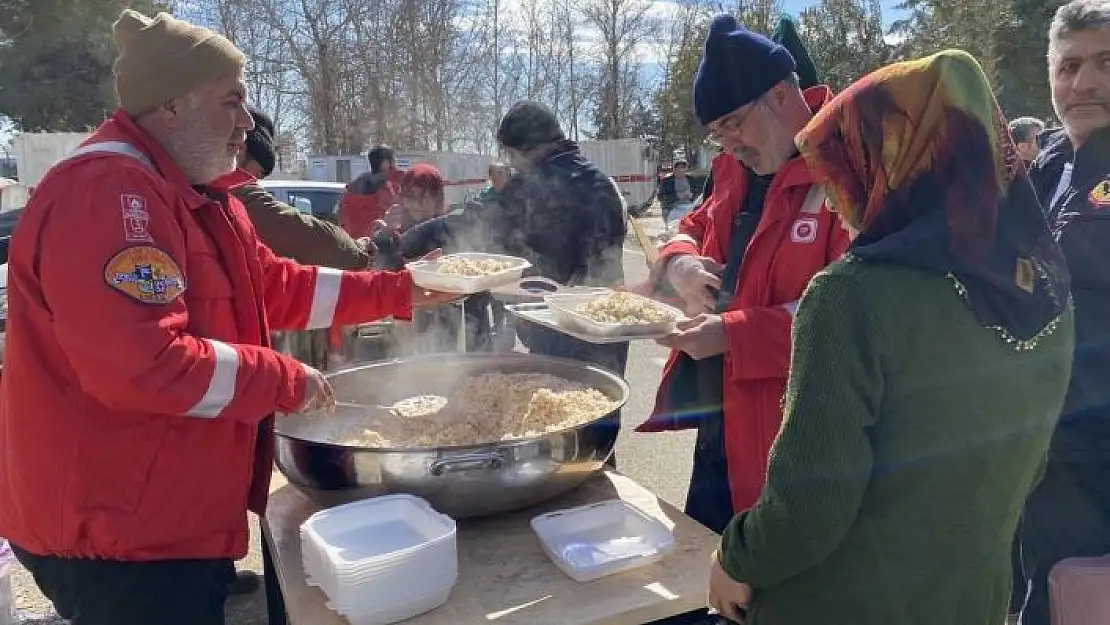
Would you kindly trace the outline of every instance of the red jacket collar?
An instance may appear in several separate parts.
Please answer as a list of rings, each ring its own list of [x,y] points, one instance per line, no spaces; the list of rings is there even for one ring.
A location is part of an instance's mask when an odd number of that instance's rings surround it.
[[[131,116],[122,110],[116,110],[112,116],[101,125],[85,145],[96,143],[105,140],[122,140],[132,145],[147,156],[161,175],[174,187],[178,190],[190,208],[195,209],[207,203],[211,200],[189,182],[180,168],[161,144],[145,130],[139,126]],[[256,178],[243,169],[237,170],[219,178],[205,186],[216,190],[225,192],[252,181]]]
[[[239,168],[234,171],[227,174],[213,181],[206,186],[223,191],[229,191],[246,184],[256,182],[257,178],[249,172],[241,168]]]
[[[803,90],[803,96],[807,104],[814,113],[819,110],[833,98],[833,92],[828,86],[822,85],[817,85]]]
[[[803,185],[808,186],[814,184],[814,178],[800,155],[796,155],[784,165],[776,179],[776,186],[786,187]],[[833,98],[833,92],[828,86],[818,85],[804,90],[803,96],[807,104],[813,113],[817,112]]]

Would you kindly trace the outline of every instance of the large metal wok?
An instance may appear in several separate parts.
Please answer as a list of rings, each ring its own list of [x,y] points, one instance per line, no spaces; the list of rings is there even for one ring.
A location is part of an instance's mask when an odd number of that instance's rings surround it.
[[[583,425],[534,438],[462,446],[392,449],[344,446],[297,437],[297,419],[325,419],[321,416],[285,415],[277,419],[276,464],[293,485],[320,504],[327,506],[389,493],[410,493],[428,500],[437,510],[456,518],[485,516],[535,505],[574,488],[599,471],[614,449],[619,426],[616,413],[628,398],[629,386],[615,373],[581,362],[537,355],[512,353],[508,354],[442,354],[358,366],[329,375],[341,402],[387,405],[406,397],[423,394],[445,394],[453,380],[484,373],[546,373],[595,387],[619,402],[614,412]]]

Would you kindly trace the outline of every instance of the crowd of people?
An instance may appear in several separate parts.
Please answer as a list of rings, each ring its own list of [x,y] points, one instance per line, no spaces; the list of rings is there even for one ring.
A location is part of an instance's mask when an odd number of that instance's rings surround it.
[[[675,617],[671,622],[767,625],[1000,625],[1009,614],[1023,625],[1051,625],[1050,572],[1065,558],[1110,554],[1110,318],[1110,73],[1110,0],[1073,0],[1057,9],[1048,32],[1048,80],[1059,129],[1025,116],[1007,122],[976,59],[953,49],[878,69],[837,94],[823,84],[789,19],[768,39],[722,14],[710,24],[693,86],[692,111],[721,148],[703,184],[679,162],[660,193],[664,210],[693,202],[644,284],[626,285],[622,259],[628,212],[614,182],[580,154],[548,106],[527,100],[510,107],[495,132],[503,160],[489,167],[490,186],[473,202],[449,211],[441,172],[426,164],[400,171],[387,145],[369,151],[370,170],[347,185],[335,225],[286,207],[256,183],[275,169],[274,123],[246,101],[243,54],[223,36],[163,14],[151,18],[127,9],[115,24],[117,110],[86,143],[43,178],[10,243],[6,363],[0,383],[0,531],[46,596],[73,625],[222,624],[226,596],[258,587],[257,578],[232,566],[248,550],[247,511],[263,512],[272,468],[274,413],[328,409],[335,395],[319,369],[271,349],[273,330],[312,330],[325,342],[338,327],[388,317],[411,321],[422,333],[458,339],[457,305],[465,312],[467,350],[509,349],[517,338],[532,352],[582,360],[623,374],[629,345],[587,343],[539,326],[506,327],[504,309],[487,293],[465,299],[415,287],[404,262],[443,252],[489,250],[529,259],[535,273],[562,284],[625,288],[682,306],[687,316],[661,343],[671,349],[652,413],[636,430],[642,434],[697,429],[686,513],[722,537],[708,573],[710,612]]]

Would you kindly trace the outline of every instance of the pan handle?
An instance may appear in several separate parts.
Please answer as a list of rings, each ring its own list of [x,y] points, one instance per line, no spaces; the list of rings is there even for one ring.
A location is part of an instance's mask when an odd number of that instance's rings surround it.
[[[433,461],[429,467],[429,472],[435,476],[441,476],[449,473],[482,470],[489,470],[494,471],[498,470],[504,465],[505,459],[503,453],[499,451],[479,452],[459,454]]]

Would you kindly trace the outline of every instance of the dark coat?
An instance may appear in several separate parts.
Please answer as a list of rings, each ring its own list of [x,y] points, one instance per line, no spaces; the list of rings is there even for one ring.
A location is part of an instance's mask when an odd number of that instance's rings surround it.
[[[1110,222],[1110,129],[1104,129],[1093,134],[1077,153],[1064,132],[1059,130],[1049,136],[1030,173],[1031,180],[1046,211],[1050,227],[1064,254],[1070,270],[1076,322],[1076,344],[1074,364],[1067,400],[1051,448],[1051,457],[1063,461],[1089,461],[1110,459],[1110,387],[1105,380],[1110,367]],[[1068,163],[1074,163],[1070,184],[1055,206],[1049,206],[1065,168]]]

